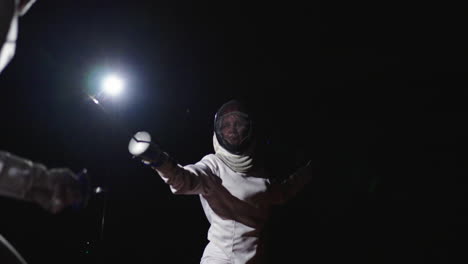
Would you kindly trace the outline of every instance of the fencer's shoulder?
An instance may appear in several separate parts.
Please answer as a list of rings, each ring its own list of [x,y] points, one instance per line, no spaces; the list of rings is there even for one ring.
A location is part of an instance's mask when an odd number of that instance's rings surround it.
[[[191,164],[183,166],[183,168],[197,175],[218,175],[219,173],[219,165],[216,159],[218,159],[217,158],[211,155],[206,155],[199,161],[194,164]]]
[[[215,154],[208,154],[206,155],[202,158],[200,162],[201,162],[212,165],[214,166],[218,164],[220,160],[219,159]]]
[[[212,161],[217,159],[216,155],[212,153],[206,155],[201,159],[204,160],[208,160]]]
[[[211,168],[214,171],[219,171],[219,168],[220,164],[223,164],[221,160],[214,154],[208,154],[202,158],[200,162]]]

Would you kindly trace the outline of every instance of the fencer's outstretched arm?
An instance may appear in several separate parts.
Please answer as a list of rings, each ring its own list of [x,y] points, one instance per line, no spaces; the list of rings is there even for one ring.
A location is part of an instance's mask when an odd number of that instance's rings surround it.
[[[159,175],[169,186],[173,194],[208,194],[211,185],[214,184],[219,183],[219,178],[215,176],[213,172],[216,170],[217,166],[204,158],[202,160],[195,164],[184,166],[179,165],[169,154],[163,151],[157,143],[151,141],[151,135],[145,131],[139,131],[130,140],[128,148],[129,152],[136,158],[154,169]]]
[[[157,162],[157,166],[155,163],[151,166],[168,185],[174,194],[208,194],[212,185],[219,184],[219,178],[213,175],[212,170],[206,161],[203,160],[193,165],[181,166],[166,153],[162,153],[161,159]]]
[[[65,168],[59,168],[47,169],[44,165],[25,159],[4,151],[0,151],[0,195],[7,197],[36,203],[46,210],[52,213],[56,213],[69,206],[81,204],[85,202],[87,193],[83,192],[83,183],[76,174],[69,169]]]

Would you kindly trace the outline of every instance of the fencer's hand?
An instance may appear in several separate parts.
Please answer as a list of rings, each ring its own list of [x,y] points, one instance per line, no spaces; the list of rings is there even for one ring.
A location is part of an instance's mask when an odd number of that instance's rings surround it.
[[[131,139],[128,146],[128,149],[133,158],[136,158],[146,165],[149,165],[153,167],[157,167],[163,164],[167,159],[167,154],[163,152],[159,145],[151,140],[151,137],[148,132],[140,131],[135,134]]]
[[[139,157],[142,163],[149,166],[154,167],[159,167],[163,164],[169,159],[168,155],[161,150],[159,149],[153,156],[149,156]]]

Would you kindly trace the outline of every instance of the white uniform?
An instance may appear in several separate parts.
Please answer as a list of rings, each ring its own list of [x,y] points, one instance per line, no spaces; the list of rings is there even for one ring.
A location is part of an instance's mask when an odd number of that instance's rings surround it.
[[[179,165],[175,166],[169,171],[162,173],[158,171],[163,180],[167,183],[174,194],[198,194],[207,218],[211,225],[208,232],[209,243],[204,252],[201,263],[207,264],[211,263],[242,264],[264,263],[263,256],[263,250],[262,231],[269,214],[272,205],[283,203],[301,189],[310,179],[310,165],[306,166],[298,171],[281,184],[273,184],[260,169],[247,173],[239,173],[232,170],[216,154],[209,154],[196,164],[184,166]]]
[[[48,170],[44,165],[16,156],[4,151],[0,151],[0,196],[2,196],[37,203],[45,209],[54,213],[73,203],[77,204],[85,200],[84,196],[81,192],[82,183],[80,183],[71,170],[63,168]],[[0,73],[12,59],[15,53],[16,43],[18,31],[18,17],[25,14],[36,0],[0,0]],[[26,264],[26,262],[22,257],[8,241],[4,237],[0,235],[0,263],[17,263]]]
[[[48,170],[44,165],[16,156],[4,151],[0,151],[0,196],[4,196],[29,201],[36,202],[44,208],[52,212],[58,212],[65,206],[70,205],[68,200],[73,200],[70,202],[78,202],[85,198],[80,193],[81,184],[71,170],[64,168],[56,168]],[[18,18],[26,13],[36,0],[0,0],[0,73],[14,56],[18,28]]]
[[[64,208],[74,204],[78,204],[85,203],[88,194],[84,192],[87,187],[87,179],[80,177],[67,168],[56,168],[48,169],[43,165],[4,151],[0,151],[0,196],[36,203],[46,210],[52,213],[60,212]]]
[[[38,163],[34,163],[29,160],[13,155],[7,152],[0,151],[0,196],[31,202],[33,202],[52,213],[56,213],[73,203],[78,204],[86,200],[85,193],[82,194],[82,184],[72,171],[64,168],[48,169],[43,165]],[[0,263],[17,263],[26,264],[26,262],[10,243],[0,234]]]

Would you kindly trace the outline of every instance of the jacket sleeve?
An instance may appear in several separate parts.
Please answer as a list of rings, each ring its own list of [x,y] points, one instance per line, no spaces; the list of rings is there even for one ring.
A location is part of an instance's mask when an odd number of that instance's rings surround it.
[[[298,170],[281,182],[277,183],[273,183],[271,188],[272,194],[272,202],[275,204],[282,204],[286,203],[290,200],[308,184],[311,180],[313,176],[311,161],[309,161],[306,165],[298,169]]]
[[[82,187],[78,178],[70,169],[64,168],[58,168],[48,169],[43,165],[14,155],[7,152],[0,151],[0,195],[11,198],[36,203],[50,212],[56,213],[68,206],[79,203],[84,199],[85,194],[82,193]]]
[[[205,157],[205,158],[195,164],[184,166],[178,164],[174,161],[168,161],[158,167],[153,167],[164,181],[168,184],[172,193],[177,194],[200,194],[207,195],[210,193],[210,189],[216,184],[221,184],[221,179],[216,174],[216,165]]]

